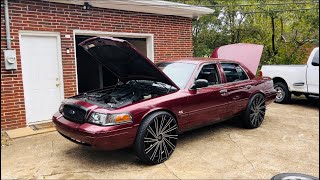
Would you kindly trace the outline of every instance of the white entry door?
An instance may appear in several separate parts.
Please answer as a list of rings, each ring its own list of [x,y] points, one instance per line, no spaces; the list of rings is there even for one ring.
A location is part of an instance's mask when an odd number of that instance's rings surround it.
[[[27,125],[30,124],[50,120],[52,116],[58,109],[61,101],[64,96],[63,94],[61,61],[60,42],[60,36],[56,34],[41,34],[37,35],[27,34],[20,34],[20,46],[21,56],[22,72],[24,92]]]

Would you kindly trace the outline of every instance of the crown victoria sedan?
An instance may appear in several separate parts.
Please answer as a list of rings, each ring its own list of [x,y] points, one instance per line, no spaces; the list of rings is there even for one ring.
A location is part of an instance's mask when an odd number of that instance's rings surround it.
[[[266,77],[255,77],[262,51],[263,46],[251,44],[236,44],[223,46],[214,50],[211,58],[185,58],[178,60],[161,62],[155,65],[133,46],[125,40],[106,37],[95,37],[78,44],[104,67],[104,73],[109,73],[111,77],[116,77],[118,81],[115,85],[79,94],[64,100],[61,105],[58,112],[54,114],[53,121],[58,132],[64,137],[76,143],[104,150],[113,150],[133,146],[139,159],[148,164],[157,164],[166,161],[174,151],[178,140],[178,135],[186,131],[223,121],[239,115],[245,127],[250,129],[259,127],[264,120],[267,104],[272,103],[276,96],[272,80]]]

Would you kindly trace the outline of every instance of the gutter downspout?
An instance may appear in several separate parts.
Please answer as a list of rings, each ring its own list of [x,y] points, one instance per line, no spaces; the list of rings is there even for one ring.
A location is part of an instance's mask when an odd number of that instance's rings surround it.
[[[4,0],[5,19],[6,35],[7,49],[10,50],[11,48],[11,42],[10,27],[10,20],[9,15],[8,4],[8,0]]]

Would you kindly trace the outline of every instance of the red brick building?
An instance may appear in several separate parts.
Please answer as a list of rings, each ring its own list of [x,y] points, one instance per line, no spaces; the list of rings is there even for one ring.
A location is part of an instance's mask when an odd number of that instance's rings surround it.
[[[60,0],[9,0],[8,5],[10,22],[11,46],[16,52],[17,70],[6,70],[4,52],[7,48],[5,18],[5,1],[1,0],[1,129],[6,130],[25,126],[30,124],[48,121],[59,106],[60,101],[66,97],[72,96],[82,91],[102,87],[107,80],[101,73],[100,66],[87,59],[77,45],[81,41],[92,36],[107,36],[123,38],[135,45],[152,60],[159,61],[174,57],[185,57],[192,56],[192,20],[202,15],[211,13],[213,11],[207,8],[156,0],[145,1],[137,0],[126,1],[112,0],[105,1],[95,0],[82,1]],[[90,73],[92,79],[97,79],[97,81],[90,81],[84,77]]]

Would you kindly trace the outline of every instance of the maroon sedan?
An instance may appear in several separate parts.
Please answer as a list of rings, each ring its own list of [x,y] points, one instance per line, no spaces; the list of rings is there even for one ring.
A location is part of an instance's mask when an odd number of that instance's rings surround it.
[[[66,138],[74,142],[92,147],[97,149],[110,150],[134,146],[137,155],[144,163],[155,164],[163,162],[168,159],[175,149],[179,134],[186,131],[211,124],[223,121],[235,116],[241,116],[245,128],[256,128],[260,126],[264,119],[267,104],[272,102],[275,98],[276,93],[273,87],[273,82],[268,78],[257,77],[253,74],[257,69],[263,47],[259,45],[241,44],[225,46],[215,50],[212,56],[218,58],[186,58],[174,61],[162,62],[155,65],[135,48],[126,41],[120,39],[95,37],[78,44],[105,68],[106,73],[110,73],[118,79],[118,83],[112,86],[80,94],[63,101],[57,113],[53,115],[53,120],[59,133]],[[220,58],[236,59],[231,56],[237,57],[236,61],[224,60]]]

